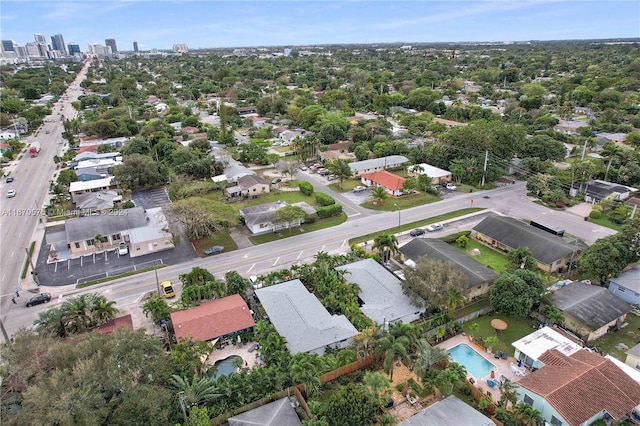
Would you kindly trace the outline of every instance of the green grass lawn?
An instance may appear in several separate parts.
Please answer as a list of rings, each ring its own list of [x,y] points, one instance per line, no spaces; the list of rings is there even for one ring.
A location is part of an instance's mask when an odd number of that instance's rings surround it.
[[[316,204],[314,196],[306,196],[298,191],[293,192],[283,191],[276,191],[262,194],[253,199],[250,198],[235,202],[230,202],[229,205],[234,207],[239,210],[246,207],[264,204],[279,201],[285,201],[290,204],[303,201],[313,206]],[[219,193],[207,194],[207,198],[213,199],[217,201],[219,197]]]
[[[225,247],[225,252],[237,250],[237,245],[230,235],[227,233],[218,233],[206,238],[192,241],[197,253],[199,257],[204,257],[204,250],[212,246],[216,245],[220,245]]]
[[[514,349],[512,343],[529,334],[536,330],[538,327],[533,327],[530,319],[510,317],[502,314],[493,312],[487,315],[480,317],[475,320],[462,324],[463,329],[469,336],[471,324],[478,323],[479,327],[479,331],[474,336],[481,336],[485,339],[496,334],[490,324],[491,320],[497,318],[506,322],[508,326],[506,330],[502,331],[497,335],[499,342],[497,348],[491,348],[494,350],[507,351],[510,357],[514,355]]]
[[[397,210],[399,206],[401,210],[421,205],[428,204],[441,200],[440,196],[420,192],[396,198],[388,198],[380,202],[373,200],[362,203],[361,206],[372,210],[391,211]]]
[[[624,362],[626,358],[625,350],[620,345],[622,344],[629,348],[633,347],[640,342],[640,317],[630,312],[627,316],[625,321],[628,325],[617,331],[605,335],[591,342],[594,346],[603,351]]]
[[[624,225],[624,224],[620,225],[613,222],[604,214],[601,218],[598,219],[588,218],[588,222],[594,223],[599,225],[605,227],[616,230],[617,231],[621,230]]]
[[[496,250],[490,248],[470,238],[466,248],[459,247],[457,244],[453,244],[452,246],[482,264],[497,272],[495,273],[501,274],[507,271],[508,260],[506,255]],[[468,251],[472,249],[477,249],[482,253],[478,256],[471,256]]]
[[[426,219],[410,223],[406,223],[401,226],[402,231],[410,230],[419,227],[425,226],[429,224],[462,216],[478,211],[485,210],[480,208],[467,208]],[[386,230],[375,233],[368,234],[352,239],[348,242],[357,244],[374,239],[376,236],[384,234],[394,233],[398,232],[398,226],[392,226]]]
[[[316,221],[312,223],[305,223],[298,227],[294,227],[289,230],[284,230],[279,233],[271,233],[249,237],[250,241],[254,244],[260,244],[283,239],[293,236],[339,225],[347,220],[347,215],[343,213],[339,216],[323,219],[316,219]],[[301,228],[304,231],[300,231]]]

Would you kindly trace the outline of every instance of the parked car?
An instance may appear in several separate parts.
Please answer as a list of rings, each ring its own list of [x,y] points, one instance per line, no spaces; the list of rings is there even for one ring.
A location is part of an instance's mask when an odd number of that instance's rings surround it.
[[[302,171],[306,171],[309,169],[304,165],[300,165],[299,168]]]
[[[318,175],[319,174],[322,176],[326,176],[330,174],[330,171],[326,169],[322,169],[318,171]]]
[[[211,255],[222,253],[224,250],[224,246],[212,246],[204,251],[204,254],[208,256]]]
[[[6,183],[10,183],[14,181],[14,178],[10,176],[6,178]]]
[[[257,276],[251,276],[250,275],[249,280],[253,289],[259,289],[263,287],[263,283],[259,280]]]
[[[256,350],[260,348],[259,344],[258,343],[254,343],[248,350],[249,353],[251,353]]]
[[[119,244],[118,250],[118,254],[121,256],[127,255],[128,253],[128,247],[126,243],[123,242]]]
[[[9,198],[12,198],[16,196],[16,190],[14,189],[12,189],[8,191],[6,195],[8,199]]]
[[[361,192],[366,190],[367,188],[363,186],[356,186],[353,190],[353,192]]]
[[[450,182],[445,185],[445,187],[446,189],[454,191],[457,189],[456,185],[454,185],[454,184]]]
[[[275,184],[273,185],[280,183],[282,180],[279,178],[274,178],[273,180],[272,178],[271,184]]]
[[[161,287],[164,295],[166,299],[172,298],[176,296],[176,294],[174,290],[170,281],[165,281],[161,283]]]
[[[429,232],[433,232],[442,230],[444,228],[442,224],[438,223],[434,223],[427,226],[426,229]]]
[[[425,234],[425,230],[418,228],[411,231],[410,230],[410,235],[414,237],[420,236]]]
[[[41,293],[37,295],[36,295],[29,299],[26,303],[26,307],[29,307],[41,304],[50,302],[52,297],[50,293]]]

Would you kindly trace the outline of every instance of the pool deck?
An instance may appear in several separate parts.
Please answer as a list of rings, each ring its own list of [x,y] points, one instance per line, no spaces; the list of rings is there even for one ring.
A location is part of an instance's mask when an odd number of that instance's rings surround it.
[[[217,349],[207,358],[207,363],[212,365],[217,361],[222,360],[234,355],[239,356],[246,362],[245,368],[250,369],[257,365],[257,357],[259,350],[255,350],[251,353],[247,350],[257,342],[250,342],[246,343],[243,343],[239,345],[230,345],[223,348],[225,349]]]
[[[507,360],[495,358],[493,354],[489,353],[481,346],[477,343],[469,340],[468,336],[462,335],[458,335],[435,346],[441,347],[448,350],[462,343],[466,344],[472,348],[480,355],[497,367],[495,374],[495,379],[500,380],[503,376],[514,382],[517,382],[522,378],[514,373],[511,368],[511,363],[517,363],[516,358],[509,356]],[[486,381],[490,376],[479,378],[468,374],[466,378],[473,378],[477,387],[485,391],[491,391],[494,400],[499,400],[500,396],[500,391],[498,387],[491,388]]]

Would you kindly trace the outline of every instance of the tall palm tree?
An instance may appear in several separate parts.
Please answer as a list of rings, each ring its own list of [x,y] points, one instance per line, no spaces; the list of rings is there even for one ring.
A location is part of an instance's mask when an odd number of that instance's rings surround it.
[[[516,403],[517,397],[516,388],[517,390],[518,385],[514,382],[507,378],[504,378],[500,385],[500,389],[501,393],[500,400],[501,405],[506,409],[508,408],[508,403],[511,401],[512,405]]]
[[[194,406],[198,406],[212,401],[220,395],[215,383],[208,377],[198,378],[196,374],[193,376],[191,381],[179,375],[173,375],[170,379],[171,384],[178,392],[179,397],[191,407]]]
[[[341,189],[344,181],[352,176],[352,172],[349,166],[349,162],[345,159],[336,159],[327,164],[327,168],[332,174],[338,178],[340,187]]]
[[[377,398],[379,404],[386,401],[392,392],[389,380],[380,373],[378,372],[373,372],[369,371],[364,375],[363,381],[370,390],[373,395]]]
[[[374,199],[376,202],[383,203],[386,198],[387,200],[388,196],[387,190],[384,187],[380,186],[375,186],[371,191],[371,195]]]
[[[522,420],[526,420],[528,426],[535,426],[544,424],[544,420],[542,417],[540,412],[527,403],[521,402],[515,406],[515,412]]]
[[[446,297],[446,303],[448,311],[453,311],[464,306],[466,302],[466,297],[460,289],[456,288],[452,288],[448,293]]]
[[[375,237],[373,247],[372,245],[373,250],[378,250],[383,261],[387,261],[392,255],[398,252],[398,242],[395,236],[390,234],[380,234]]]
[[[67,337],[69,333],[67,329],[66,318],[66,311],[60,307],[54,307],[38,313],[38,317],[34,322],[35,330],[42,335],[55,336],[63,338]]]
[[[383,366],[385,370],[390,376],[390,381],[393,381],[393,376],[394,364],[402,359],[405,363],[409,363],[409,358],[407,349],[409,342],[407,337],[403,336],[397,338],[391,334],[387,334],[386,336],[378,340],[376,347],[377,353],[384,353],[384,359]]]
[[[465,368],[461,365],[457,363],[453,362],[448,364],[446,368],[438,374],[436,381],[440,386],[440,390],[443,391],[443,394],[450,395],[453,391],[454,387],[459,387],[463,385],[466,378],[467,373]]]
[[[92,307],[91,306],[93,320],[96,325],[101,325],[106,323],[114,319],[116,314],[120,311],[114,306],[117,302],[108,300],[105,296],[102,296],[95,300]]]
[[[433,366],[442,362],[448,359],[449,355],[447,351],[440,347],[433,347],[424,339],[420,339],[417,343],[418,347],[416,363],[416,372],[420,378],[424,381],[425,378],[429,376],[430,371]]]
[[[413,352],[414,349],[420,335],[420,330],[416,325],[400,321],[391,325],[389,329],[389,333],[393,335],[397,338],[403,336],[407,337],[409,343],[408,348],[409,352]]]

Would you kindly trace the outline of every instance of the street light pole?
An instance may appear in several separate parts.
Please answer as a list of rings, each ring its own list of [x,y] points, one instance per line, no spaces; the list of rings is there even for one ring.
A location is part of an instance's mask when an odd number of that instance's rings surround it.
[[[157,272],[157,268],[155,271],[154,269],[155,275],[158,295],[160,295],[161,294],[160,285]]]
[[[398,210],[398,236],[400,235],[401,231],[401,210],[397,203],[394,203],[394,205]]]

